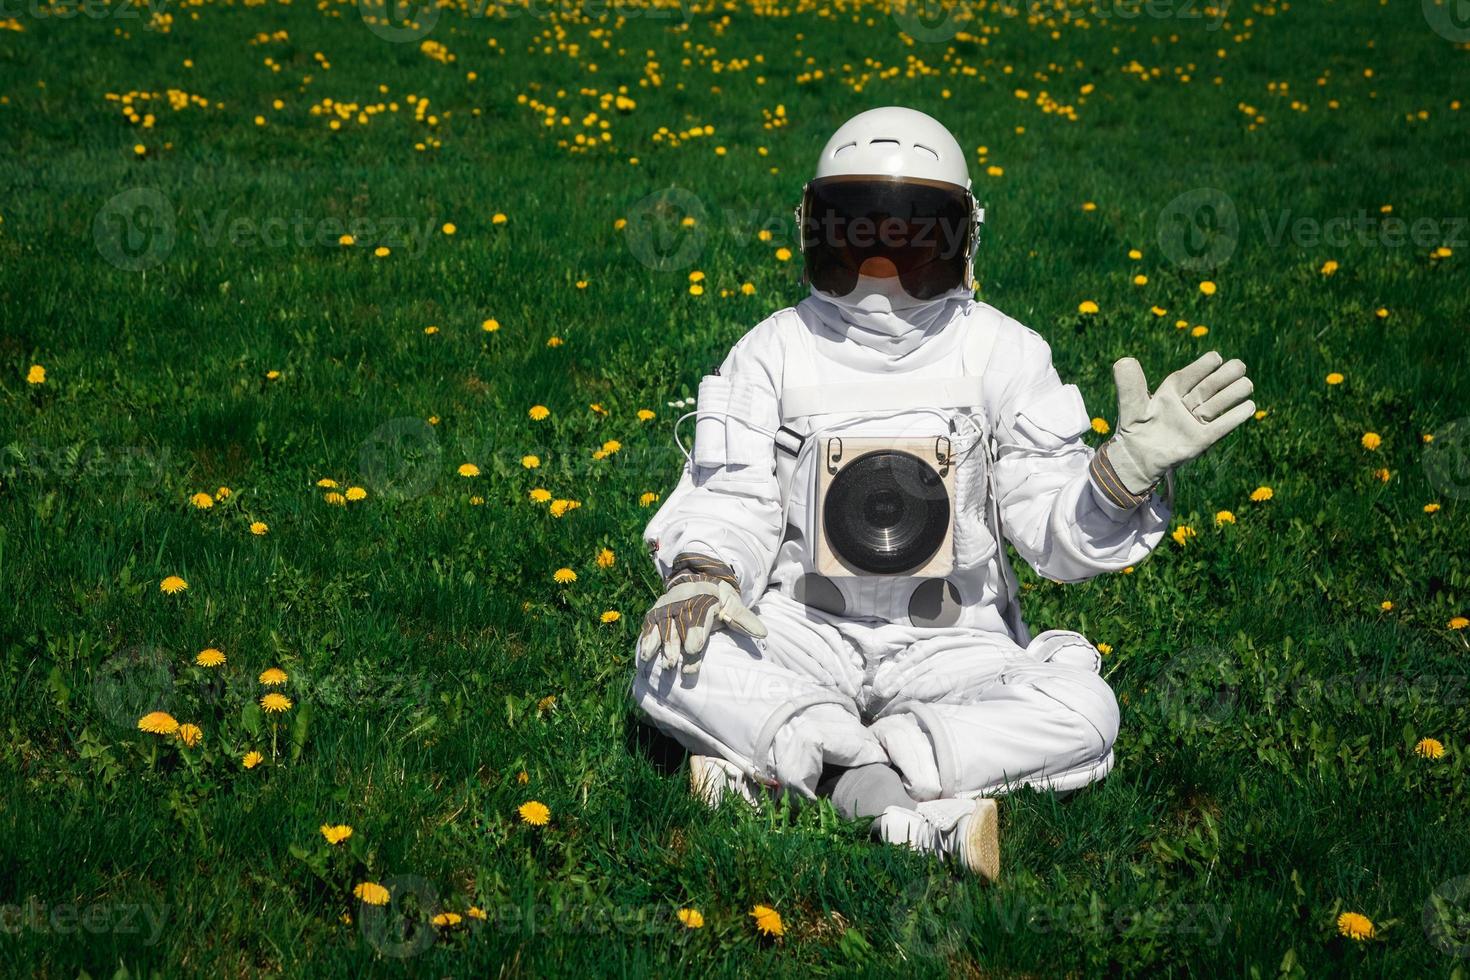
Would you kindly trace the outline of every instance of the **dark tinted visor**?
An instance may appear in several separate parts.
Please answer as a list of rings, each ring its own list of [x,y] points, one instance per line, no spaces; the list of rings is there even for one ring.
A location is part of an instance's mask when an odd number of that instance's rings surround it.
[[[852,292],[868,260],[885,260],[870,263],[865,274],[882,276],[896,273],[905,291],[917,299],[929,299],[963,284],[973,235],[971,198],[963,188],[944,182],[876,176],[841,176],[815,179],[808,184],[803,198],[803,248],[808,279],[817,290],[837,297]]]

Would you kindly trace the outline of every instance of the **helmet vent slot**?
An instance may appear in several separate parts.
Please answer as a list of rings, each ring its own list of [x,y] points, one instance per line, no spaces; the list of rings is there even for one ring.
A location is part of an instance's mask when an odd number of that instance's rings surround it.
[[[869,141],[869,145],[889,145],[896,146],[900,145],[900,141],[893,138],[876,138]]]
[[[921,151],[927,154],[937,162],[939,159],[939,154],[935,150],[928,146],[922,144],[914,143],[914,149],[920,151]]]
[[[844,144],[832,151],[832,156],[835,157],[849,150],[856,148],[857,144],[855,141]]]

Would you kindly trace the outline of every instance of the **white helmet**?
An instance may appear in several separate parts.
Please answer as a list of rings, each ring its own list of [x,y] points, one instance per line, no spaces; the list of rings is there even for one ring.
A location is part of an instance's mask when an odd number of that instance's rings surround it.
[[[984,213],[973,197],[964,151],[940,122],[917,110],[891,106],[864,111],[841,125],[821,151],[814,178],[805,185],[796,217],[808,280],[818,291],[836,296],[849,294],[866,262],[871,270],[864,275],[897,276],[905,292],[923,300],[960,287],[973,288],[972,262]]]

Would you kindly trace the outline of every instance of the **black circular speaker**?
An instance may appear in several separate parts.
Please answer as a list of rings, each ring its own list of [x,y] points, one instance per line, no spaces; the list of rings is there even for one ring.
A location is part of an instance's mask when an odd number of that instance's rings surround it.
[[[834,476],[828,486],[823,505],[823,526],[829,545],[843,562],[860,571],[875,574],[896,574],[925,564],[943,544],[950,520],[950,500],[940,477],[932,466],[913,454],[891,450],[877,450],[858,457]]]

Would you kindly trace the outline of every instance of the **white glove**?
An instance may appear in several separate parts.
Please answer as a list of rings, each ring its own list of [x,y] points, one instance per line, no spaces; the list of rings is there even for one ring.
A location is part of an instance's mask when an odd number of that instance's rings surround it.
[[[707,556],[681,553],[675,559],[665,592],[645,616],[638,644],[639,659],[646,662],[662,649],[661,665],[670,670],[683,661],[681,672],[692,675],[698,672],[709,635],[724,624],[755,638],[767,637],[767,629],[758,617],[742,604],[734,571],[728,564]]]
[[[1170,470],[1199,456],[1253,415],[1256,407],[1249,397],[1254,389],[1242,361],[1236,359],[1223,363],[1219,353],[1212,351],[1167,377],[1151,397],[1142,367],[1135,358],[1120,358],[1113,367],[1120,411],[1116,435],[1098,451],[1092,469],[1095,483],[1116,505],[1135,507]]]

